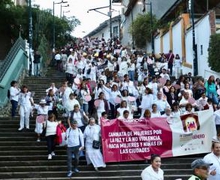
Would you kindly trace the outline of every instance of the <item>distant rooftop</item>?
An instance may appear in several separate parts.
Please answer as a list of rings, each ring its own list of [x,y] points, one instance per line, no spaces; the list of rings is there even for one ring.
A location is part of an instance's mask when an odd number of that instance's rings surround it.
[[[108,26],[109,22],[109,20],[107,20],[102,23],[96,28],[88,34],[86,36],[90,37],[96,34]],[[112,23],[116,21],[119,21],[121,17],[120,15],[116,16],[112,18]]]

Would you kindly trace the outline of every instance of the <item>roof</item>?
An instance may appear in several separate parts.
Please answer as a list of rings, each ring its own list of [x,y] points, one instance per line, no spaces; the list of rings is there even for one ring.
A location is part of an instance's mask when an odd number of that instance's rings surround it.
[[[85,36],[89,36],[90,37],[96,34],[101,31],[105,28],[109,26],[108,25],[110,20],[111,19],[107,20],[102,23],[96,28],[88,34]],[[112,23],[116,21],[118,21],[122,18],[121,17],[120,15],[113,17],[111,21],[112,21]]]

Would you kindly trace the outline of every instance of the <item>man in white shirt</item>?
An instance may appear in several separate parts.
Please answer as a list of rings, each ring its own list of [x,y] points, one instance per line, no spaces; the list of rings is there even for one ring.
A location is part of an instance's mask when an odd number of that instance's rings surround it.
[[[57,66],[57,70],[62,71],[61,66],[62,61],[61,60],[61,54],[58,52],[57,52],[54,58],[55,58]]]
[[[128,74],[125,74],[124,77],[124,81],[122,82],[122,86],[121,90],[124,91],[122,90],[127,90],[129,94],[130,95],[134,95],[134,93],[136,89],[135,89],[133,81],[130,80]]]
[[[10,96],[10,101],[12,105],[12,110],[11,114],[12,118],[14,118],[16,114],[16,110],[18,105],[18,100],[20,92],[20,89],[18,87],[17,81],[12,81],[10,85],[11,85],[10,90],[9,88]]]
[[[157,94],[157,98],[154,102],[155,105],[156,103],[158,111],[161,113],[162,116],[165,112],[165,109],[169,107],[170,107],[170,106],[166,99],[162,97],[164,96],[163,95],[162,92],[158,92]]]
[[[71,177],[73,172],[72,171],[72,170],[76,173],[79,173],[79,170],[77,169],[79,162],[79,151],[84,149],[84,140],[82,131],[77,127],[77,122],[78,121],[74,120],[70,123],[71,125],[72,126],[68,128],[66,132],[67,150],[67,156],[68,172],[67,177]],[[74,169],[72,169],[72,154],[74,154],[75,157],[74,162]]]
[[[212,163],[212,165],[210,167],[209,171],[209,175],[207,179],[208,180],[220,180],[220,142],[218,141],[214,142],[213,141],[212,148],[212,152],[206,155],[203,160],[207,163]]]
[[[79,107],[80,109],[80,105],[78,100],[76,99],[74,98],[76,98],[74,93],[71,93],[69,96],[69,98],[65,104],[65,106],[64,107],[67,112],[66,114],[69,115],[69,112],[74,110],[74,106],[77,104]]]

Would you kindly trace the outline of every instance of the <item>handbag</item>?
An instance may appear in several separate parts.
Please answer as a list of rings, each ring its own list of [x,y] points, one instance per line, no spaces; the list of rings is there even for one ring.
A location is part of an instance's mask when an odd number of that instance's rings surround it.
[[[95,149],[99,149],[100,147],[100,141],[93,140],[92,147]]]
[[[43,138],[44,136],[45,138],[46,132],[46,127],[43,127],[43,130],[41,134]]]
[[[47,123],[47,120],[45,123],[45,127],[43,124],[43,130],[41,134],[43,138],[44,137],[46,136]]]

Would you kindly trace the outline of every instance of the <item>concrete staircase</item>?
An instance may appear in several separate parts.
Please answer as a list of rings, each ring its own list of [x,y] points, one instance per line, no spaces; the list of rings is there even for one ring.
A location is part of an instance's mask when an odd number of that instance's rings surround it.
[[[47,160],[47,149],[45,140],[36,143],[36,135],[34,132],[35,124],[35,120],[34,116],[31,120],[30,130],[19,132],[17,130],[19,126],[19,118],[11,120],[11,118],[0,118],[0,179],[11,180],[58,180],[71,179],[66,177],[67,169],[67,164],[66,147],[57,147],[55,152],[56,156],[51,160]],[[117,163],[108,163],[106,168],[96,172],[92,166],[87,166],[84,158],[80,159],[79,174],[73,174],[72,179],[77,180],[87,180],[98,179],[103,180],[107,179],[112,180],[140,180],[141,171],[149,164],[145,161]],[[171,158],[162,159],[162,168],[165,173],[165,180],[174,180],[178,178],[182,178],[182,180],[186,180],[191,174],[190,163],[196,158],[204,156],[202,155],[198,155],[196,156],[191,156]],[[47,77],[30,77],[26,79],[24,83],[29,87],[29,89],[36,92],[35,100],[38,104],[39,99],[45,96],[45,89],[48,88],[51,82],[55,82],[59,86],[64,79],[64,75],[53,70],[49,70]]]

